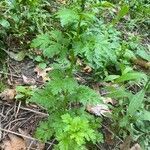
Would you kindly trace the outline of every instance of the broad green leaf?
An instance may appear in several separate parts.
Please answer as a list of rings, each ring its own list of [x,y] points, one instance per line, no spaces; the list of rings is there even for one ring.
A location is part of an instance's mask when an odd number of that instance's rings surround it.
[[[150,54],[149,54],[144,50],[137,50],[137,55],[141,57],[141,58],[146,60],[149,61],[150,61]]]
[[[25,93],[27,91],[25,86],[17,86],[16,89],[17,92]]]
[[[129,72],[133,71],[133,69],[131,67],[127,66],[127,68],[126,66],[124,70],[122,70],[122,75],[127,74]]]
[[[142,73],[134,72],[129,72],[125,74],[124,74],[114,81],[118,82],[122,82],[132,80],[137,80],[142,79],[142,78],[146,80],[146,75]]]
[[[121,8],[114,20],[112,22],[113,25],[117,23],[118,21],[119,23],[119,20],[125,16],[129,11],[129,6],[125,4],[121,7]]]
[[[129,120],[128,116],[125,116],[120,120],[119,125],[121,127],[126,127],[129,122]]]
[[[45,69],[47,65],[45,64],[47,63],[39,63],[38,67],[39,65],[39,68],[44,69]]]
[[[96,8],[100,7],[109,8],[113,8],[114,7],[113,3],[111,3],[107,1],[101,1],[101,3],[95,4],[94,3],[93,7],[98,7]]]
[[[128,98],[132,97],[132,94],[124,89],[123,87],[118,87],[120,88],[111,88],[113,89],[105,88],[108,89],[109,93],[107,96],[112,98],[116,98],[114,99],[119,98],[127,98],[128,96]]]
[[[105,81],[112,81],[120,77],[119,75],[111,75],[107,76],[104,80]]]
[[[14,53],[14,52],[3,49],[1,50],[5,51],[9,56],[9,57],[17,61],[22,61],[24,59],[26,55],[25,51],[21,51],[17,53]]]
[[[14,59],[17,61],[21,61],[25,58],[26,54],[25,51],[21,51],[15,55]]]
[[[141,106],[144,99],[145,92],[146,91],[142,90],[139,92],[135,95],[134,95],[130,101],[129,106],[127,110],[127,115],[129,116],[133,116],[138,109],[139,111],[140,106]]]
[[[15,97],[15,99],[20,99],[24,97],[26,95],[22,94],[17,94]]]
[[[113,3],[111,3],[107,1],[102,1],[100,5],[103,7],[111,8],[114,7]]]
[[[133,51],[129,50],[126,50],[124,56],[124,58],[128,59],[126,60],[135,59],[136,57]]]
[[[146,110],[144,110],[143,113],[142,113],[140,118],[141,120],[150,121],[150,112]]]
[[[0,21],[0,25],[4,27],[5,28],[9,28],[10,26],[10,24],[7,20],[3,19],[1,20]]]
[[[43,62],[43,58],[41,56],[37,56],[35,59],[35,61],[39,62]]]

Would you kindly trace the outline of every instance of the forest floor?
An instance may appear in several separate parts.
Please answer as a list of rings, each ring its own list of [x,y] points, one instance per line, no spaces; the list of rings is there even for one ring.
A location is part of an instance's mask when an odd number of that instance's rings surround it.
[[[150,65],[149,36],[146,32],[149,28],[147,22],[138,16],[139,11],[134,17],[134,11],[130,14],[126,13],[118,20],[118,24],[114,27],[121,33],[121,37],[114,29],[106,34],[117,33],[114,38],[119,39],[117,44],[112,42],[114,47],[119,43],[124,51],[129,50],[129,53],[125,56],[122,54],[117,58],[118,64],[112,65],[111,63],[105,67],[103,66],[102,72],[93,67],[93,62],[87,62],[87,58],[79,54],[76,64],[79,69],[73,72],[74,77],[80,85],[87,85],[104,98],[105,102],[104,103],[109,105],[109,109],[103,111],[108,111],[112,116],[111,118],[107,117],[102,113],[102,122],[100,132],[102,132],[104,137],[104,142],[88,145],[88,150],[142,150],[139,139],[146,145],[146,149],[143,150],[150,150],[149,123],[150,119],[149,108],[149,88],[145,88],[149,83]],[[55,12],[57,7],[59,8],[58,2],[53,4],[52,7],[47,2],[44,8],[39,5],[40,12],[46,15],[41,20],[46,24],[46,27],[42,24],[38,27],[40,20],[38,15],[36,21],[31,19],[32,21],[28,24],[28,19],[24,21],[24,17],[28,18],[22,9],[24,7],[20,7],[17,11],[21,11],[20,15],[23,19],[19,23],[15,23],[17,27],[14,26],[11,15],[15,14],[14,8],[10,8],[10,13],[7,8],[4,8],[6,12],[1,14],[5,21],[3,23],[0,18],[0,36],[0,150],[52,150],[59,142],[54,136],[46,142],[42,142],[34,136],[40,122],[46,120],[50,115],[44,106],[29,102],[28,100],[37,91],[34,89],[42,89],[46,83],[50,81],[49,73],[53,69],[51,65],[56,59],[48,59],[39,49],[30,47],[32,41],[36,36],[36,32],[41,34],[40,27],[47,32],[52,29],[49,24],[49,17],[45,11],[52,13]],[[137,97],[138,92],[144,88],[145,92],[143,99],[145,98],[137,110],[137,114],[146,112],[147,118],[142,120],[139,125],[136,114],[127,124],[127,126],[122,128],[119,126],[122,119],[126,116],[126,112],[130,103],[130,96],[122,95],[127,93]],[[119,5],[116,3],[114,8],[108,11],[112,12],[108,15],[107,8],[102,8],[102,12],[104,11],[104,24],[110,20],[116,15],[117,16]],[[135,76],[126,76],[130,79],[124,79],[122,72],[122,67],[126,68],[123,71],[130,74],[135,73]],[[142,81],[139,82],[134,80],[138,72],[142,73]],[[131,131],[131,135],[135,135],[135,139],[130,136],[128,128],[131,124],[136,130]],[[70,33],[69,31],[59,27],[65,34],[71,36],[74,31]],[[86,112],[87,112],[96,118],[97,114],[92,112],[87,109]],[[120,94],[116,95],[112,93],[123,89],[124,91]],[[30,30],[30,26],[38,28],[31,32]],[[6,20],[10,21],[10,28],[7,28],[7,24]],[[53,28],[58,26],[58,20],[57,23],[52,23]],[[129,57],[133,54],[135,55],[134,59],[129,60]],[[122,82],[116,82],[118,77],[124,81]],[[59,1],[64,8],[64,1]],[[44,69],[39,67],[41,64],[44,65]],[[0,1],[0,8],[4,5]],[[69,55],[67,59],[70,61],[71,56]],[[78,108],[81,104],[75,104]],[[133,19],[129,18],[133,15]],[[23,32],[25,27],[25,35]],[[109,46],[105,48],[109,50]],[[36,60],[40,57],[40,61]]]

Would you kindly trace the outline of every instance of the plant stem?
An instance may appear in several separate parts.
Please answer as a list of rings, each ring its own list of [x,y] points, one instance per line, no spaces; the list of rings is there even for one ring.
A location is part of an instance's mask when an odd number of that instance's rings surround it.
[[[72,77],[73,75],[73,70],[76,63],[76,59],[77,60],[74,53],[74,51],[71,47],[70,51],[70,55],[71,59],[70,57],[71,63],[71,65],[69,71],[69,76]],[[75,39],[80,40],[81,28],[82,14],[80,14],[80,16],[77,29],[77,34],[75,38]],[[85,7],[85,0],[81,0],[81,13],[84,11]]]

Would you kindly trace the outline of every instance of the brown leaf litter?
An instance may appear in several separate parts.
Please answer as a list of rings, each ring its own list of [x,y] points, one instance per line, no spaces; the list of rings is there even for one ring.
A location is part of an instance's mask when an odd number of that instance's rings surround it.
[[[0,97],[2,100],[10,102],[14,100],[14,98],[16,95],[16,90],[14,89],[5,89],[1,94],[0,92]]]
[[[42,78],[44,82],[51,80],[50,79],[48,75],[48,72],[54,69],[52,68],[48,67],[50,68],[41,69],[41,68],[37,66],[34,70],[37,74],[37,77],[40,78],[41,77]]]
[[[29,107],[27,108],[26,108],[22,106],[21,107],[15,102],[12,104],[7,103],[7,101],[0,101],[0,139],[1,143],[0,146],[0,150],[35,150],[43,150],[45,145],[42,143],[38,142],[38,140],[31,137],[33,136],[30,135],[33,135],[38,124],[42,119],[46,117],[46,116],[42,115],[45,113],[40,113],[40,112],[39,108],[34,109]]]

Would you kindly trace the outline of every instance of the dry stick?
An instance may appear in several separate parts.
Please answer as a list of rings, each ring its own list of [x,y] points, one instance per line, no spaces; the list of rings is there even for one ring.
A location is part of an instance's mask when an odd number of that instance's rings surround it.
[[[0,127],[0,131],[7,132],[18,136],[26,138],[30,140],[39,141],[38,139],[33,138],[29,136],[28,136],[15,132],[5,129],[4,129]],[[49,144],[53,144],[54,143],[48,142],[45,143]]]
[[[16,119],[17,117],[20,109],[21,103],[21,102],[20,100],[18,106],[17,111],[15,117]]]
[[[53,139],[51,143],[50,145],[49,143],[49,148],[48,146],[47,150],[51,150],[50,149],[56,140],[57,139]]]
[[[7,128],[7,127],[10,128],[11,124],[18,121],[25,120],[27,118],[20,118],[16,119],[12,121],[11,120],[9,124],[4,127]]]
[[[27,149],[28,150],[30,150],[32,145],[34,141],[32,140],[30,143],[30,144]]]
[[[31,108],[20,107],[20,109],[32,112],[36,114],[37,114],[47,117],[49,116],[49,114],[43,113],[35,110],[29,109]],[[2,103],[0,100],[0,104],[4,104],[10,106],[12,105],[7,103]]]
[[[19,78],[21,78],[21,76],[16,75],[8,73],[1,71],[0,70],[0,74],[8,75],[11,76]]]

